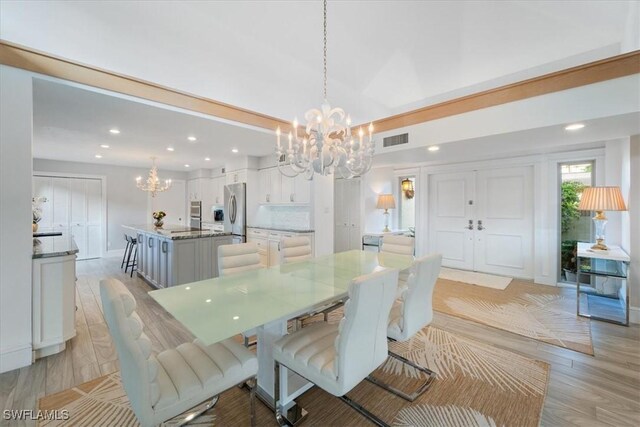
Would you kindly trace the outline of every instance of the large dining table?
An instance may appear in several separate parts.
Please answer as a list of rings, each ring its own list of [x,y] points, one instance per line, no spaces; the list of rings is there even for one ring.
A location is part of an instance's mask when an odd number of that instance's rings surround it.
[[[257,336],[257,354],[259,367],[257,382],[257,393],[266,404],[274,405],[274,363],[272,352],[274,342],[288,333],[288,321],[295,318],[315,311],[330,304],[347,298],[349,284],[356,277],[391,268],[402,270],[409,268],[413,260],[411,256],[355,250],[317,257],[310,260],[254,270],[148,292],[158,303],[196,337],[208,345],[230,338],[247,331],[255,331]],[[306,412],[295,403],[296,398],[314,385],[289,370],[281,369],[280,405],[289,418],[303,418]]]

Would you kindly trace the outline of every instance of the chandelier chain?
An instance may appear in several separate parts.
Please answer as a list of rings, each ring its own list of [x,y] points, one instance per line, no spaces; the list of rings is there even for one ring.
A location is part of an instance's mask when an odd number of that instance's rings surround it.
[[[323,54],[324,72],[323,89],[324,99],[327,99],[327,0],[324,0],[324,15],[323,13],[324,21],[323,23],[324,27],[324,37],[323,41],[324,45]]]

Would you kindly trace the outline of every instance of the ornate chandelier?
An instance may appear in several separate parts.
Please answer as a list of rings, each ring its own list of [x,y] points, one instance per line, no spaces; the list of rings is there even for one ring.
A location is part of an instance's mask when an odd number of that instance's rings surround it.
[[[320,109],[311,109],[304,114],[307,122],[303,137],[299,138],[297,118],[293,122],[293,131],[288,134],[288,146],[284,147],[281,142],[281,131],[279,126],[276,131],[277,139],[276,155],[278,168],[284,176],[293,177],[302,174],[310,181],[316,172],[322,175],[337,174],[344,178],[350,178],[361,175],[370,170],[375,146],[372,136],[373,132],[373,124],[368,125],[368,138],[365,139],[363,129],[359,128],[358,137],[354,138],[351,133],[351,118],[340,108],[331,108],[327,100],[327,0],[324,0],[324,48],[323,52],[324,70],[324,101]]]
[[[156,157],[151,157],[152,161],[152,167],[150,170],[148,177],[144,183],[142,181],[142,177],[138,176],[136,179],[137,186],[140,190],[150,192],[152,197],[155,197],[157,193],[167,191],[171,186],[171,179],[164,180],[164,184],[161,183],[158,175],[158,171],[155,162]]]

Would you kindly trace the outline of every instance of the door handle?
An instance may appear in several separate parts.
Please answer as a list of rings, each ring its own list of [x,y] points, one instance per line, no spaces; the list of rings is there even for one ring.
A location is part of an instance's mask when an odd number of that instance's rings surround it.
[[[151,248],[153,247],[153,239],[148,239],[148,247]]]
[[[290,195],[290,202],[294,202],[294,195],[292,192]]]
[[[164,241],[163,243],[162,241],[162,252],[165,253],[167,252],[168,242]]]
[[[482,220],[478,220],[477,230],[478,229],[480,231],[486,228],[482,226]]]
[[[468,225],[464,228],[470,229],[468,230],[472,230],[474,229],[473,225],[473,221],[471,218],[468,222]]]

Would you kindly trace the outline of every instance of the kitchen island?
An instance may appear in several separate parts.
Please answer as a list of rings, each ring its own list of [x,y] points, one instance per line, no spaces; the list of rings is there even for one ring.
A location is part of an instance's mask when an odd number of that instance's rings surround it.
[[[32,320],[33,360],[63,351],[66,347],[66,342],[76,335],[75,323],[76,301],[76,260],[79,250],[71,234],[59,233],[59,235],[33,237],[32,269]]]
[[[217,250],[220,245],[231,244],[232,240],[230,233],[209,230],[197,230],[178,225],[167,225],[162,228],[157,228],[152,225],[122,225],[126,232],[137,239],[137,274],[156,288],[164,288],[217,277]]]

